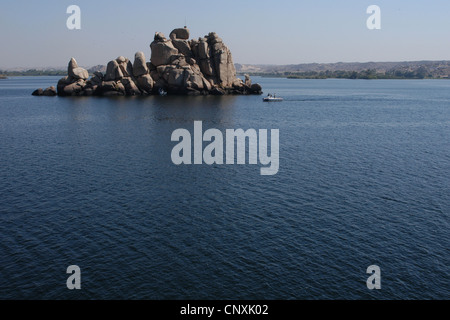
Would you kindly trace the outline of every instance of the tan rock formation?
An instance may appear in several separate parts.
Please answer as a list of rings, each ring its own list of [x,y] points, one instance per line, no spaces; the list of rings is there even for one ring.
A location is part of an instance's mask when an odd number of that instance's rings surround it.
[[[161,89],[174,94],[213,94],[217,95],[230,94],[262,94],[262,87],[256,83],[252,85],[250,77],[246,76],[245,82],[237,78],[231,52],[218,35],[213,32],[197,40],[189,40],[190,33],[187,28],[173,29],[168,40],[161,32],[155,33],[154,39],[150,46],[151,50],[151,59],[148,63],[143,52],[136,52],[133,64],[128,58],[121,56],[109,62],[106,69],[106,73],[95,72],[88,81],[89,75],[85,69],[79,67],[75,59],[71,59],[68,66],[68,76],[61,79],[57,86],[57,92],[59,96],[76,95],[101,95],[105,96],[126,95],[155,94]],[[36,94],[43,94],[43,91],[36,91]]]

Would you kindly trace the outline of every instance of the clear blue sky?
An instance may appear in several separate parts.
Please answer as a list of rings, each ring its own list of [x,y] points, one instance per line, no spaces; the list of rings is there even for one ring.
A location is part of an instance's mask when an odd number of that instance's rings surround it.
[[[104,64],[120,55],[133,58],[136,51],[144,51],[148,61],[150,54],[149,46],[156,31],[160,31],[168,35],[173,28],[183,26],[186,18],[192,37],[198,38],[213,30],[222,37],[233,53],[234,62],[248,64],[297,64],[301,63],[427,60],[450,60],[450,0],[423,1],[419,0],[303,0],[234,0],[222,1],[190,0],[152,1],[54,0],[27,1],[21,0],[8,1],[1,0],[0,11],[0,68],[65,66],[73,55],[83,67]],[[81,7],[81,30],[71,31],[66,28],[66,9],[71,3]],[[366,29],[367,7],[374,4],[381,8],[381,30],[370,30]]]

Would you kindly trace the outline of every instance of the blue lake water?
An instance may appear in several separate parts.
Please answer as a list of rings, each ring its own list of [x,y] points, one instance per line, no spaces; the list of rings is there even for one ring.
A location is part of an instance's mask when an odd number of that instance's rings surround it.
[[[31,97],[35,88],[56,85],[56,77],[0,79],[0,299],[450,299],[450,81],[425,80],[401,81],[252,79],[261,84],[265,93],[276,93],[286,99],[281,103],[263,103],[261,96],[200,97],[88,98]],[[280,129],[280,169],[276,176],[260,176],[260,165],[207,165],[175,166],[171,160],[171,134],[175,129],[185,128],[192,132],[195,120],[202,120],[204,129]],[[66,268],[71,265],[81,266],[82,290],[68,291]],[[381,269],[381,290],[368,290],[366,268],[377,264]]]

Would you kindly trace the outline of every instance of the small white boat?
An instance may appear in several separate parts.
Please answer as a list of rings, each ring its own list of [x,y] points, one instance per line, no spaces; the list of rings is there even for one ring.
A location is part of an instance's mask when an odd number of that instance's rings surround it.
[[[267,97],[263,98],[263,101],[266,102],[279,102],[283,101],[283,98],[277,97],[274,95],[269,94]]]

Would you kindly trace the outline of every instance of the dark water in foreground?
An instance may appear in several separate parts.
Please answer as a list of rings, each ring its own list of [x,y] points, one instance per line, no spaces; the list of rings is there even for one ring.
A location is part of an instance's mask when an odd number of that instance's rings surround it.
[[[450,81],[371,81],[258,79],[266,93],[275,92],[286,99],[282,104],[263,104],[260,96],[218,97],[154,97],[130,99],[33,97],[29,94],[37,88],[56,84],[58,78],[15,78],[0,81],[0,299],[450,299],[450,221]],[[280,129],[280,172],[274,176],[260,176],[260,165],[230,166],[174,166],[171,160],[171,133],[178,128],[193,130],[194,120],[202,120],[204,128],[231,129]],[[82,291],[69,291],[66,287],[66,267],[76,264],[82,269]],[[368,291],[366,268],[374,264],[381,267],[382,290]]]

